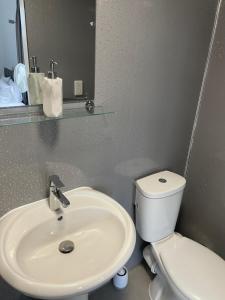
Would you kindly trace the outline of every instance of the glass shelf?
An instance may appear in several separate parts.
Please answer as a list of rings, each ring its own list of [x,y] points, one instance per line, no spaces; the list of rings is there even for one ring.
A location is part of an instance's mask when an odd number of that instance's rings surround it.
[[[1,111],[0,118],[0,127],[16,125],[34,123],[47,122],[59,120],[75,118],[86,117],[101,115],[107,115],[115,113],[110,111],[105,111],[103,106],[95,106],[93,110],[94,111],[89,112],[85,107],[74,108],[64,109],[63,115],[59,117],[55,118],[49,118],[45,116],[44,115],[42,111],[26,112],[13,113],[9,113],[3,114]]]

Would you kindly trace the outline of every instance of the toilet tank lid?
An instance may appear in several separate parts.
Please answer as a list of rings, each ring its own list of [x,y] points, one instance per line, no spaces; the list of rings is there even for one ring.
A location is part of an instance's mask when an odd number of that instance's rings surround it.
[[[169,171],[162,171],[143,178],[136,181],[136,186],[137,188],[144,196],[152,198],[160,198],[169,196],[185,188],[186,182],[185,178],[179,175]]]

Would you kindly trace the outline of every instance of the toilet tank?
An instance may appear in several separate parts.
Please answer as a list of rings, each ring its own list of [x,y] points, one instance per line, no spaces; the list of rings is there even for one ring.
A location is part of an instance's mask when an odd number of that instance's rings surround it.
[[[158,241],[168,236],[174,232],[180,208],[183,193],[186,183],[185,178],[169,171],[163,171],[143,178],[136,181],[136,197],[135,201],[136,211],[136,228],[142,239],[150,243]]]

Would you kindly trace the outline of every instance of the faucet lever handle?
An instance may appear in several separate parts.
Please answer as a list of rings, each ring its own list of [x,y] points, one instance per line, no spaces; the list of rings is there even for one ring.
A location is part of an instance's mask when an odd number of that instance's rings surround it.
[[[55,187],[60,188],[65,187],[65,186],[61,180],[60,179],[58,175],[51,175],[49,178],[50,186],[52,186],[52,183]]]

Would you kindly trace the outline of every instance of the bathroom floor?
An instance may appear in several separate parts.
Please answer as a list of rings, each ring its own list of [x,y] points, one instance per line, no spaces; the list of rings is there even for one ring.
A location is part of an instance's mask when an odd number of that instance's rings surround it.
[[[89,296],[90,300],[145,300],[149,300],[148,291],[150,280],[150,276],[147,270],[143,265],[139,265],[129,272],[129,283],[127,288],[123,290],[119,290],[115,289],[111,282],[96,291],[92,294]]]

